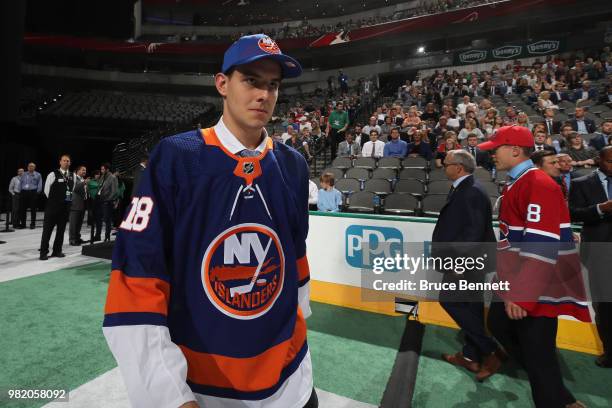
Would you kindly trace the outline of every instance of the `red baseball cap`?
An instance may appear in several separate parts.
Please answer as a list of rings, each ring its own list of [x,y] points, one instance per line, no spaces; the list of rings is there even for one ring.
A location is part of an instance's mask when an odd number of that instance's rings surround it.
[[[526,127],[515,125],[505,126],[498,129],[491,139],[478,145],[481,150],[493,150],[500,146],[505,145],[528,147],[534,147],[534,138],[530,130]]]

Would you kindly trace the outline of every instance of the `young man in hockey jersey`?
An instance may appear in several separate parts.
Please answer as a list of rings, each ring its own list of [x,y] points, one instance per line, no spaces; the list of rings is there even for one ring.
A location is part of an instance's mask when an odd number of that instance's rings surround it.
[[[223,116],[214,127],[184,133],[163,139],[154,150],[119,232],[115,246],[104,321],[104,333],[121,370],[132,405],[136,407],[269,408],[290,408],[317,407],[317,401],[313,387],[311,362],[306,339],[306,318],[309,314],[309,274],[305,243],[308,229],[308,165],[298,152],[269,138],[264,127],[272,115],[282,79],[301,75],[301,68],[297,61],[283,54],[274,41],[264,34],[241,37],[226,51],[221,72],[215,76],[216,87],[223,99]]]
[[[569,315],[583,321],[590,321],[585,292],[570,225],[569,212],[559,185],[548,175],[536,167],[529,158],[534,149],[534,139],[527,127],[515,126],[500,127],[492,139],[479,145],[482,150],[491,150],[497,169],[508,171],[509,181],[503,190],[499,212],[499,227],[500,233],[497,256],[497,280],[509,282],[510,290],[506,293],[497,293],[498,297],[491,305],[488,320],[489,329],[507,351],[520,362],[527,372],[535,406],[548,408],[583,407],[564,385],[556,353],[557,317],[561,315]]]

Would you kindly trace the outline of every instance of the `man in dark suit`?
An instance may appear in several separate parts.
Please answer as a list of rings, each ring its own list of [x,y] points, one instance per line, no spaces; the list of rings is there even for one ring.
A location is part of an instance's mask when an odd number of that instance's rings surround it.
[[[581,237],[581,259],[589,271],[589,280],[593,305],[596,315],[596,321],[597,329],[603,345],[603,354],[596,359],[596,364],[601,367],[612,368],[612,304],[609,300],[612,295],[612,275],[609,270],[612,262],[612,146],[607,146],[600,151],[599,160],[599,168],[592,174],[572,180],[571,184],[569,204],[572,222],[583,222]]]
[[[562,122],[554,120],[555,110],[551,108],[547,108],[544,113],[544,123],[546,127],[546,131],[548,135],[559,134],[561,130]]]
[[[585,109],[581,107],[576,107],[575,112],[575,118],[569,121],[570,125],[571,125],[573,130],[579,133],[584,134],[594,133],[596,130],[596,126],[593,120],[585,117]]]
[[[69,244],[72,246],[78,246],[82,244],[81,235],[80,233],[85,212],[87,196],[87,184],[90,179],[85,179],[86,171],[86,166],[79,166],[74,174],[74,188],[70,210],[69,221]]]
[[[545,143],[547,138],[547,135],[545,131],[537,131],[534,135],[534,140],[535,142],[534,147],[534,151],[537,152],[542,150],[551,152],[556,154],[556,151],[554,147]]]
[[[559,170],[560,171],[559,182],[565,195],[566,199],[569,199],[569,192],[571,188],[571,181],[577,177],[576,173],[573,169],[572,162],[572,158],[566,153],[560,153],[555,157],[557,157]]]
[[[596,89],[591,87],[591,81],[585,80],[581,89],[577,89],[574,93],[574,101],[577,102],[584,101],[588,100],[596,103],[598,99],[598,94]]]
[[[561,101],[565,100],[569,100],[568,99],[566,92],[559,90],[557,84],[553,84],[552,91],[551,89],[550,96],[550,100],[556,105],[558,105]]]
[[[492,226],[492,211],[490,199],[473,175],[476,164],[473,157],[466,150],[454,150],[447,153],[444,165],[447,177],[453,182],[446,205],[442,208],[432,236],[432,257],[453,258],[492,259],[489,246],[482,243],[492,243],[496,241]],[[493,338],[488,335],[485,329],[483,295],[481,291],[476,292],[442,291],[440,295],[440,304],[465,333],[465,341],[462,351],[452,354],[443,354],[443,359],[451,364],[463,367],[476,374],[476,378],[481,381],[497,372],[501,365],[502,354]],[[472,282],[482,282],[487,269],[474,267],[464,270],[443,270],[443,281],[456,283],[463,279]]]
[[[148,156],[145,152],[141,156],[141,158],[139,166],[133,171],[132,175],[133,179],[132,186],[132,190],[130,196],[131,197],[133,197],[137,190],[142,174],[146,168],[148,164]]]
[[[477,147],[478,143],[478,137],[474,134],[470,134],[467,138],[467,145],[464,149],[467,151],[475,158],[477,167],[482,167],[490,170],[492,166],[491,159],[489,153],[481,150]]]
[[[589,145],[599,151],[603,149],[605,146],[609,145],[612,138],[612,120],[606,119],[601,125],[601,132],[596,136],[589,141]]]

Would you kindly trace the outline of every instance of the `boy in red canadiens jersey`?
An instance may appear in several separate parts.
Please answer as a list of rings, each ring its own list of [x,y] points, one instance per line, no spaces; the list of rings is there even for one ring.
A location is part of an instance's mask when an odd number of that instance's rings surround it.
[[[509,180],[503,191],[499,211],[500,234],[497,257],[497,279],[510,282],[510,290],[505,293],[498,293],[499,297],[491,305],[488,320],[489,328],[495,337],[513,357],[517,359],[527,372],[536,406],[550,408],[583,407],[564,385],[556,353],[557,319],[559,315],[568,315],[582,321],[590,321],[585,292],[571,229],[569,212],[559,185],[543,171],[536,168],[529,158],[534,149],[534,138],[528,129],[520,126],[507,126],[499,129],[491,140],[477,146],[483,150],[491,150],[498,170],[508,170]]]

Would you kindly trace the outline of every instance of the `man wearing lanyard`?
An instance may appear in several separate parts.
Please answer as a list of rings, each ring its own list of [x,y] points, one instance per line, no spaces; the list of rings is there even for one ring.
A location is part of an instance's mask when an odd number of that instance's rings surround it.
[[[41,174],[35,171],[36,167],[35,163],[29,163],[27,167],[27,172],[25,172],[21,178],[21,182],[18,188],[18,192],[20,193],[20,209],[19,228],[25,228],[26,220],[26,213],[28,206],[31,210],[30,229],[35,229],[36,215],[38,196],[42,191],[42,179]]]
[[[49,241],[53,230],[56,226],[57,228],[51,256],[60,257],[66,256],[62,253],[62,248],[66,224],[68,220],[72,201],[72,195],[74,187],[74,179],[69,170],[71,159],[69,155],[64,154],[60,156],[60,168],[50,173],[47,177],[45,183],[44,192],[48,199],[45,210],[39,260],[48,260]]]

